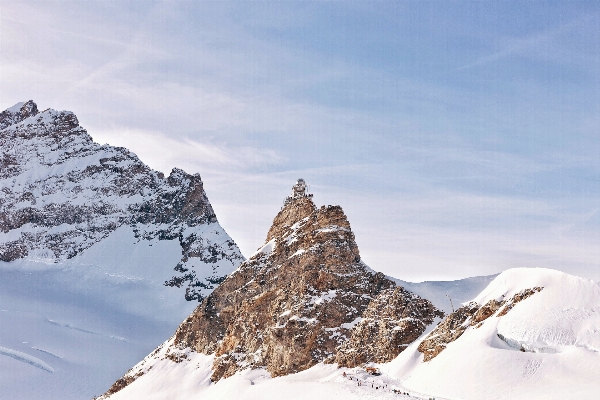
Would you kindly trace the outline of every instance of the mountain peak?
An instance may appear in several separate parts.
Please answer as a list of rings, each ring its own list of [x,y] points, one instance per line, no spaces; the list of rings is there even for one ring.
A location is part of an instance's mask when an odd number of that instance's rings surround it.
[[[207,197],[199,174],[190,174],[175,168],[168,178],[144,164],[135,154],[124,148],[97,144],[80,124],[74,112],[48,109],[39,113],[33,100],[14,105],[0,114],[0,187],[0,261],[10,262],[34,256],[42,251],[51,262],[60,262],[74,257],[107,238],[120,228],[132,230],[138,240],[160,240],[177,241],[181,247],[181,259],[174,263],[176,275],[164,284],[168,286],[185,287],[187,300],[201,300],[230,272],[240,264],[243,258],[236,244],[219,225],[213,209]]]
[[[316,207],[312,199],[314,195],[307,193],[308,185],[301,177],[292,188],[292,194],[286,197],[283,207],[274,219],[273,223],[268,232],[266,242],[268,242],[277,236],[281,236],[285,231],[290,229],[293,225],[298,223],[312,214],[316,211]]]
[[[0,113],[0,130],[2,130],[9,126],[20,122],[30,117],[38,114],[38,109],[36,103],[31,100],[26,101],[18,103]]]
[[[298,180],[292,192],[275,218],[264,245],[216,288],[180,326],[172,338],[113,385],[106,395],[114,393],[146,373],[156,363],[186,362],[189,351],[214,355],[211,380],[218,381],[244,369],[264,368],[274,377],[305,370],[321,362],[352,366],[370,362],[384,362],[392,359],[423,333],[426,327],[443,314],[428,301],[397,286],[382,274],[372,270],[361,261],[355,238],[341,206],[315,206],[303,180]]]

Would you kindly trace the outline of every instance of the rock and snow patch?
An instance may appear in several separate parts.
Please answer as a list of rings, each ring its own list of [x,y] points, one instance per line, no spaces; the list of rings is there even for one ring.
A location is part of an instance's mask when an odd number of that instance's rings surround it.
[[[305,301],[305,304],[310,305],[320,305],[324,303],[324,302],[328,302],[335,298],[337,295],[338,291],[336,290],[328,290],[330,291],[323,292],[316,296],[312,296],[308,295],[307,297],[307,301]]]
[[[470,319],[464,319],[464,331],[428,362],[423,362],[424,356],[418,349],[425,341],[418,340],[383,369],[388,373],[402,380],[405,386],[435,396],[469,399],[528,399],[533,398],[556,399],[595,399],[600,391],[600,350],[600,285],[592,281],[549,269],[511,269],[500,274],[471,302],[463,307],[474,307]],[[504,307],[513,299],[523,298],[504,312]],[[490,306],[505,301],[499,308]],[[530,292],[531,288],[544,288]],[[526,297],[522,293],[533,293]],[[430,335],[436,335],[436,329]]]
[[[340,325],[340,328],[347,329],[353,329],[356,325],[362,321],[363,321],[364,318],[360,317],[357,317],[352,321],[348,323],[343,323],[345,324]]]

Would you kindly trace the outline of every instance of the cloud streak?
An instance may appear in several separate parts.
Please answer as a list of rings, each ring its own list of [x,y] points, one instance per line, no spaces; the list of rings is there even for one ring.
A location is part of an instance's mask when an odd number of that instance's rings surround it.
[[[503,49],[497,52],[481,57],[472,63],[457,68],[456,71],[462,71],[483,66],[514,55],[519,55],[527,57],[531,57],[532,53],[532,49],[545,45],[549,45],[553,40],[562,35],[571,31],[579,28],[588,21],[594,21],[592,15],[586,15],[575,19],[569,22],[524,38],[503,38],[502,41],[506,43]]]
[[[199,171],[216,169],[229,171],[250,170],[275,165],[282,162],[283,158],[277,155],[273,150],[256,148],[244,146],[239,147],[216,143],[205,143],[187,138],[181,140],[168,136],[165,133],[116,127],[106,131],[91,129],[95,141],[136,150],[138,157],[147,161],[155,169],[168,173],[174,166],[191,171]]]

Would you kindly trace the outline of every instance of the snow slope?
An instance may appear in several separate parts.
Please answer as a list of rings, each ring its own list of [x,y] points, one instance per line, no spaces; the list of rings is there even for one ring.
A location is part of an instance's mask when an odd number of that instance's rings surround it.
[[[417,349],[419,342],[415,343],[384,368],[386,373],[401,380],[406,387],[440,397],[467,399],[597,399],[600,392],[600,285],[592,281],[549,269],[511,269],[500,274],[473,300],[482,306],[491,300],[508,299],[525,289],[544,287],[541,291],[518,303],[505,315],[498,317],[502,309],[483,321],[480,327],[471,326],[456,340],[429,362],[423,362],[423,356]]]
[[[176,326],[193,310],[197,303],[186,301],[180,291],[164,286],[164,281],[173,275],[169,267],[181,257],[180,245],[174,241],[146,240],[137,241],[130,227],[122,227],[88,250],[71,259],[59,264],[31,259],[19,260],[8,263],[0,262],[0,399],[88,399],[100,394],[132,365],[171,335]]]
[[[268,372],[262,369],[241,371],[230,377],[219,381],[215,384],[210,381],[214,359],[214,355],[207,355],[186,350],[179,352],[176,364],[166,357],[172,344],[172,339],[157,349],[154,355],[161,359],[157,362],[152,358],[147,358],[153,367],[142,376],[125,388],[109,397],[112,400],[140,399],[151,400],[225,400],[229,399],[260,400],[279,400],[283,397],[289,400],[302,399],[320,400],[341,399],[427,399],[427,395],[416,393],[405,388],[396,380],[383,376],[370,376],[362,369],[337,368],[336,364],[319,364],[305,371],[281,377],[271,378]],[[133,369],[144,370],[144,361]]]

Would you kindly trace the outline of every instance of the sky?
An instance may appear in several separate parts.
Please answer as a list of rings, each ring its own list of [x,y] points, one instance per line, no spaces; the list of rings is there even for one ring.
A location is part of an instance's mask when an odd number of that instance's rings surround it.
[[[364,261],[374,269],[408,281],[443,280],[493,274],[512,267],[548,267],[600,281],[600,5],[596,2],[355,1],[311,2],[59,1],[0,1],[0,110],[32,98],[39,107],[73,111],[96,142],[127,147],[153,168],[168,174],[173,167],[200,174],[219,221],[248,257],[262,244],[272,221],[298,177],[307,180],[317,205],[340,204],[347,214]]]

